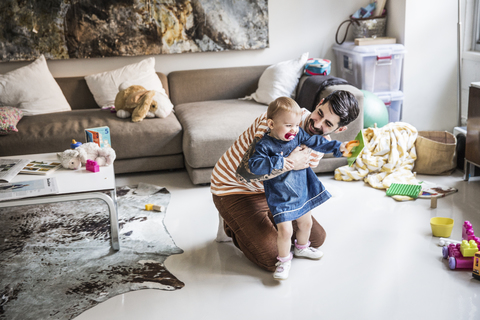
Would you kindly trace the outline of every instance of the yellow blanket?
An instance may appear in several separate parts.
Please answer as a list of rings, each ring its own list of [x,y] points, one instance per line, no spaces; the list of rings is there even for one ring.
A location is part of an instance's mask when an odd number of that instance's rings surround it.
[[[412,125],[401,122],[389,123],[381,128],[366,128],[363,132],[365,147],[351,167],[347,165],[336,169],[334,178],[337,180],[350,181],[362,179],[373,187],[379,189],[387,189],[392,183],[413,184],[418,184],[415,175],[412,171],[416,158],[415,141],[417,137],[417,131]],[[409,200],[409,197],[393,196],[397,200]]]

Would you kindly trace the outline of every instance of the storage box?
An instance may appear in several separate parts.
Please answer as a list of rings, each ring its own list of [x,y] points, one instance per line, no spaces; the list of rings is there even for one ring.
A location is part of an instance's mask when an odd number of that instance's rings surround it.
[[[404,96],[403,92],[399,91],[392,92],[379,92],[375,93],[385,104],[387,108],[389,116],[389,122],[399,122],[402,118],[402,108],[403,104]]]
[[[346,42],[341,45],[334,45],[333,49],[336,55],[337,71],[337,76],[346,80],[356,87],[367,91],[374,92],[396,91],[400,90],[400,85],[404,55],[406,52],[402,44],[392,44],[361,46],[357,46],[352,42]]]

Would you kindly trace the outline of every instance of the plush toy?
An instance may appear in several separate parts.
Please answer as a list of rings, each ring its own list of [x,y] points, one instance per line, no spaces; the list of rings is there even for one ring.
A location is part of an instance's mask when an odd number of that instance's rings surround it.
[[[96,161],[99,166],[107,166],[113,163],[116,157],[115,151],[110,147],[106,147],[100,148],[97,144],[93,142],[89,142],[81,145],[73,150],[69,149],[57,154],[57,156],[63,167],[69,169],[79,169],[81,166],[86,164],[87,160],[91,160]]]
[[[151,118],[155,117],[164,118],[170,114],[173,108],[173,105],[168,97],[164,92],[160,92],[153,90],[147,90],[143,87],[138,85],[131,85],[126,81],[119,86],[119,91],[115,99],[115,105],[116,115],[121,118],[127,118],[131,116],[133,122],[140,122],[146,117]]]

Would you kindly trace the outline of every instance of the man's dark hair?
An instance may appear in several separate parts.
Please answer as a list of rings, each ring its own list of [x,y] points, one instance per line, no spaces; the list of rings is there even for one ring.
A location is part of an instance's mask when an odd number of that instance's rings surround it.
[[[358,102],[355,97],[351,92],[342,90],[337,90],[325,97],[322,104],[330,102],[330,107],[333,112],[340,117],[339,127],[345,126],[352,122],[359,116],[360,110],[358,104]]]

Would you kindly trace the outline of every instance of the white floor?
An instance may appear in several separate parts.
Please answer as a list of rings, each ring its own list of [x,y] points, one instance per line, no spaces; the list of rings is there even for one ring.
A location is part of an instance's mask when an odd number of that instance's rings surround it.
[[[408,202],[397,202],[385,195],[385,191],[373,189],[362,182],[346,182],[334,181],[332,173],[318,176],[334,197],[314,211],[314,216],[326,229],[328,235],[322,250],[326,255],[319,261],[294,259],[289,279],[282,282],[274,281],[271,274],[256,267],[231,243],[215,243],[218,220],[217,212],[213,204],[208,186],[193,186],[184,170],[151,174],[118,175],[116,180],[117,186],[145,182],[167,187],[172,195],[165,223],[176,244],[186,252],[167,258],[166,268],[185,283],[185,287],[177,291],[143,290],[117,296],[83,313],[76,320],[114,319],[118,320],[129,319],[243,319],[414,319],[480,319],[480,282],[472,278],[471,271],[450,270],[437,245],[438,239],[432,236],[429,219],[436,216],[453,218],[455,223],[451,238],[460,240],[463,221],[469,220],[480,235],[480,180],[464,182],[459,171],[450,176],[419,176],[420,179],[458,188],[458,193],[439,199],[437,209],[431,209],[429,200],[420,199]]]

